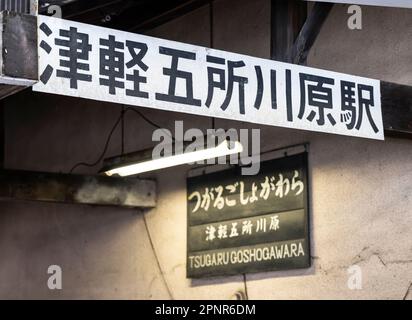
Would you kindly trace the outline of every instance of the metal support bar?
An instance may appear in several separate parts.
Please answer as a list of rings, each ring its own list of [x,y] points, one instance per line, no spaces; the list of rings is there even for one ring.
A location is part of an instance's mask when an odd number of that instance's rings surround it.
[[[0,99],[4,98],[29,86],[33,85],[38,80],[38,65],[37,42],[37,17],[30,15],[6,11],[0,12]]]
[[[156,185],[154,180],[145,180],[134,178],[124,178],[101,176],[81,175],[11,170],[0,170],[0,199],[6,199],[53,202],[79,204],[104,205],[139,208],[153,208],[156,204]]]

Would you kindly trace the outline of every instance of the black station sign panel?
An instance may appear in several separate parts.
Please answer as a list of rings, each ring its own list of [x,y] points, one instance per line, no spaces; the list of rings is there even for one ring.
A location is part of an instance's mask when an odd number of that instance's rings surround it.
[[[240,167],[188,178],[187,183],[187,201],[188,219],[187,242],[187,277],[194,278],[302,268],[310,267],[310,246],[309,242],[307,152],[296,155],[262,162],[259,174],[252,176],[241,176]]]

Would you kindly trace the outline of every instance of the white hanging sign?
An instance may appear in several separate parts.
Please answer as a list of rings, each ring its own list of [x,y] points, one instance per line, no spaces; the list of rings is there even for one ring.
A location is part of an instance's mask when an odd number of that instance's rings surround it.
[[[264,59],[136,34],[39,15],[39,69],[40,81],[32,88],[36,91],[151,108],[268,125],[376,139],[384,139],[381,108],[380,81],[334,72]]]

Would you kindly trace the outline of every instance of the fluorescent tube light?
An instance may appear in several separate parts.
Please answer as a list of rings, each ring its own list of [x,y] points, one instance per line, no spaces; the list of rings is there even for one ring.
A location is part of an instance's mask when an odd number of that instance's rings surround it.
[[[132,163],[124,164],[119,163],[111,168],[104,169],[103,172],[109,176],[115,175],[122,176],[127,176],[134,175],[180,165],[216,158],[233,154],[240,153],[243,151],[243,146],[239,141],[232,142],[225,140],[214,147],[190,152],[186,152],[169,156]]]

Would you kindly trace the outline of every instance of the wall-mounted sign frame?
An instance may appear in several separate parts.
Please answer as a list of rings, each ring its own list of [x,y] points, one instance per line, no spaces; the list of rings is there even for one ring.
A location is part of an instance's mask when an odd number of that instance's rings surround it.
[[[32,88],[36,91],[158,109],[260,124],[353,136],[384,140],[384,134],[381,107],[380,81],[356,76],[264,59],[136,34],[44,16],[38,16],[39,69],[40,81]]]
[[[308,153],[304,152],[299,154],[262,162],[259,174],[254,176],[241,176],[239,167],[187,178],[187,278],[209,277],[259,272],[307,268],[311,265],[310,251],[309,216]]]

